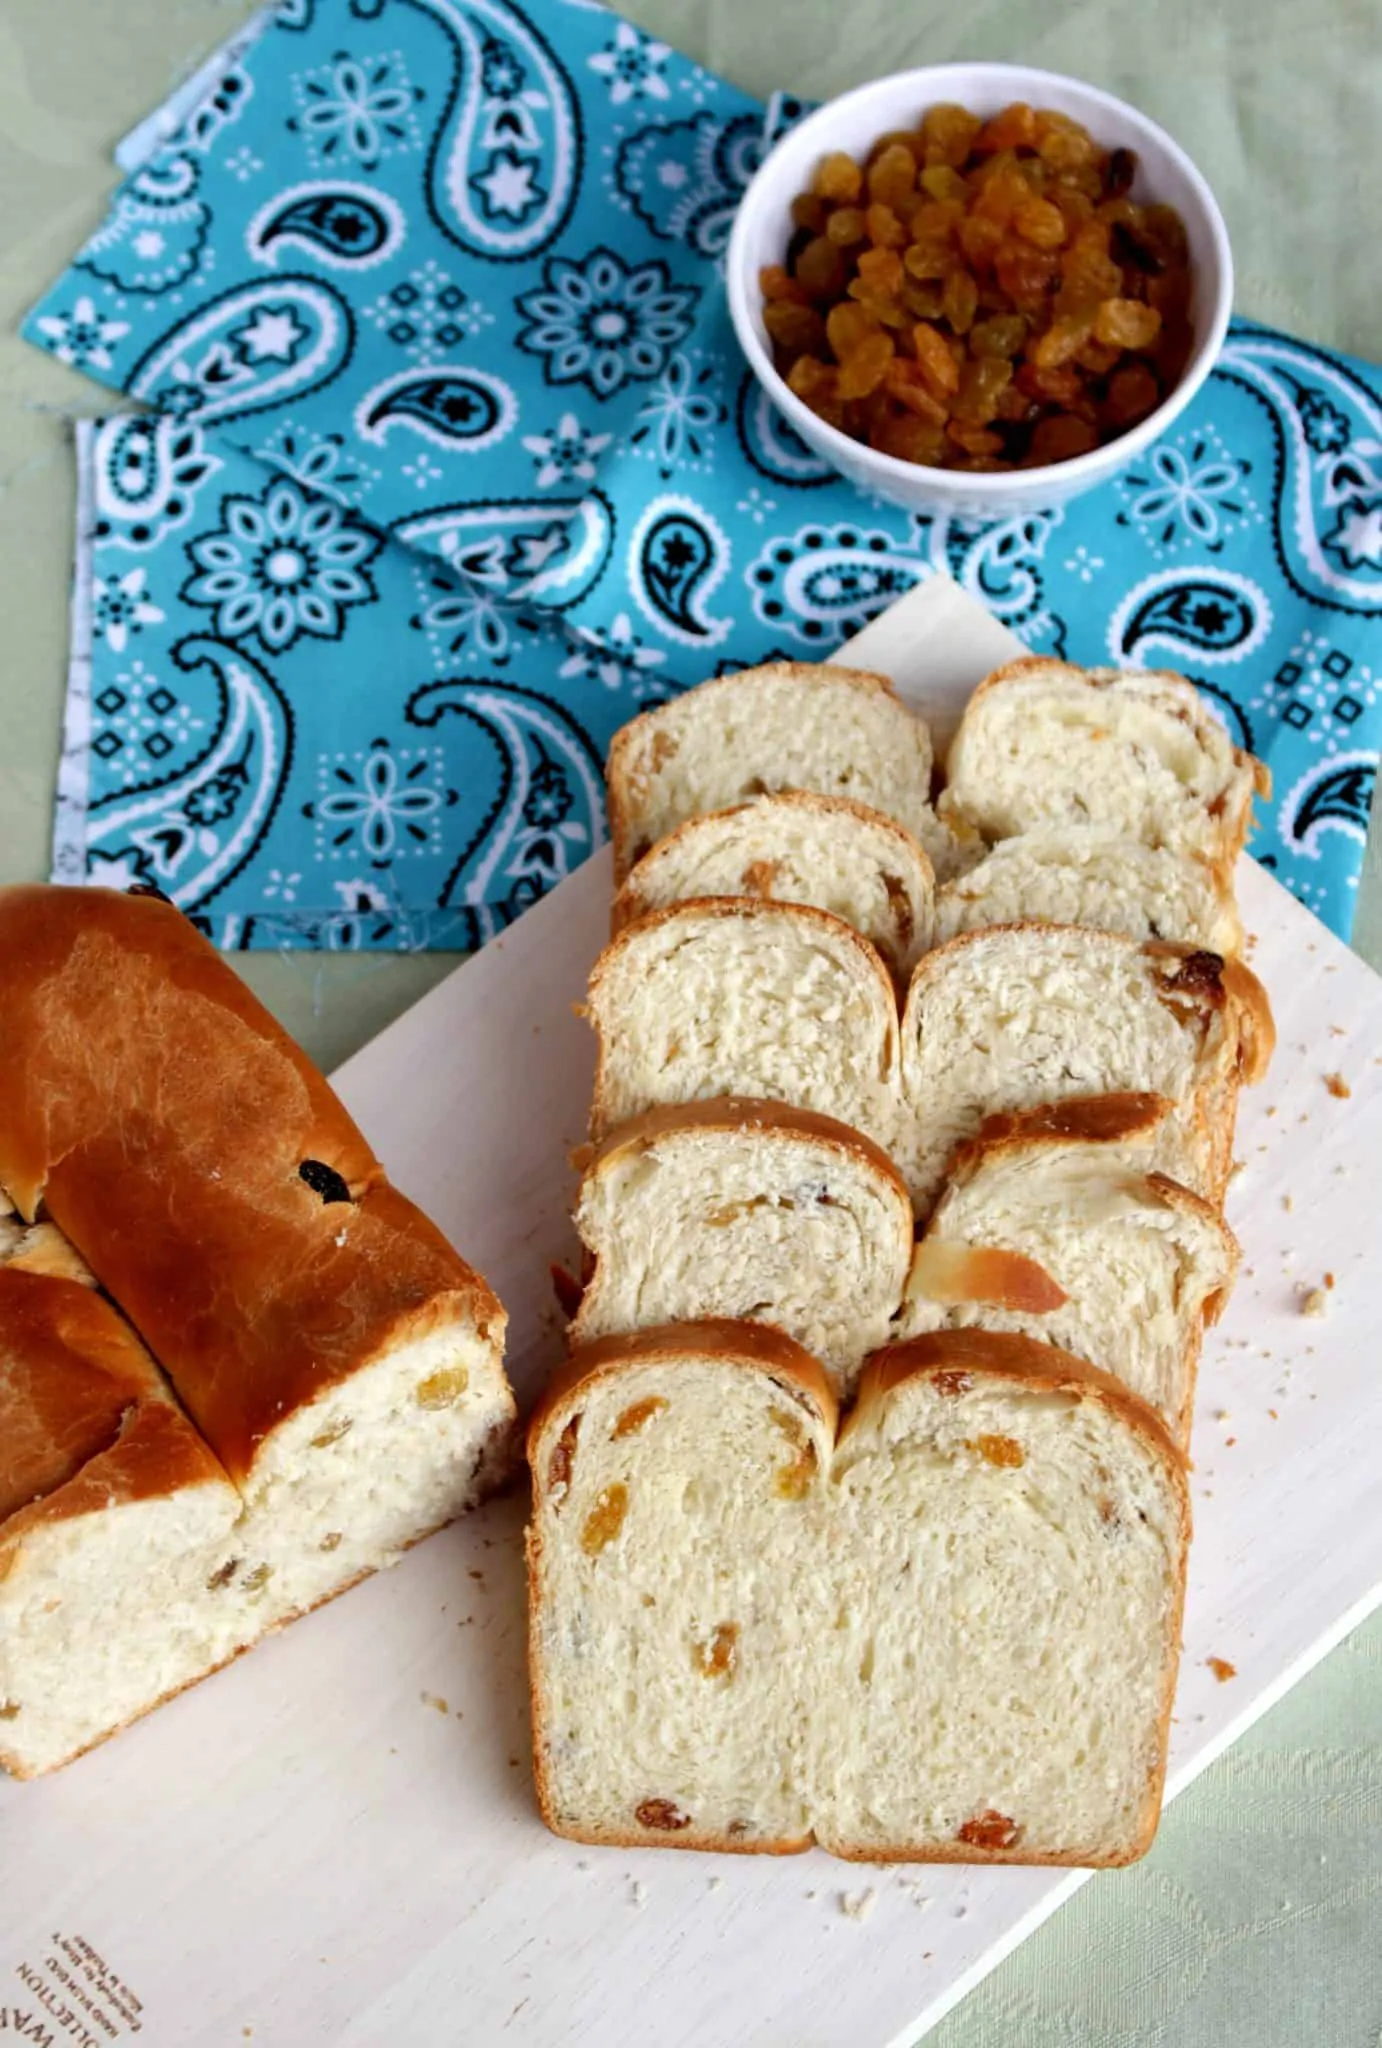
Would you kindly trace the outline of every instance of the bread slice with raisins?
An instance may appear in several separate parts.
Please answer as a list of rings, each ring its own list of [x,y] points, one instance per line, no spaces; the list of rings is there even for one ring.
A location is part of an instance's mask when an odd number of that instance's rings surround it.
[[[1167,939],[1233,956],[1242,949],[1242,929],[1230,887],[1205,859],[1167,846],[1151,847],[1113,826],[1061,823],[1033,826],[1001,842],[964,875],[952,879],[937,893],[935,931],[937,944],[968,930],[1021,921],[1054,922],[1122,933],[1140,940]]]
[[[1156,1411],[1179,1442],[1188,1441],[1196,1369],[1205,1324],[1216,1319],[1237,1275],[1238,1245],[1215,1207],[1157,1169],[1177,1112],[1159,1096],[1126,1094],[1090,1097],[989,1118],[952,1160],[945,1189],[915,1254],[898,1336],[959,1327],[1015,1332],[1053,1344],[1113,1372]]]
[[[727,1317],[775,1326],[805,1346],[822,1362],[837,1392],[851,1389],[867,1353],[889,1340],[913,1254],[913,1218],[907,1189],[888,1157],[857,1132],[828,1118],[766,1102],[724,1099],[646,1113],[619,1128],[597,1151],[582,1180],[574,1220],[594,1265],[569,1334],[573,1344],[663,1323]]]
[[[815,908],[746,899],[703,899],[653,913],[625,928],[601,954],[590,976],[587,1012],[600,1040],[591,1127],[596,1140],[649,1108],[728,1095],[756,1097],[814,1111],[851,1125],[890,1152],[897,1114],[897,1000],[886,967],[874,948],[842,920]]]
[[[1195,1191],[1218,1203],[1227,1184],[1238,1087],[1264,1073],[1274,1037],[1265,991],[1245,967],[1207,951],[1063,926],[1024,923],[963,934],[923,958],[913,975],[903,1019],[901,1066],[904,1111],[897,1157],[921,1216],[934,1206],[955,1148],[975,1135],[986,1116],[1084,1095],[1132,1091],[1164,1095],[1177,1105],[1164,1168]]]
[[[1014,1335],[949,1330],[889,1349],[870,1361],[832,1461],[829,1508],[835,1627],[824,1631],[812,1727],[816,1839],[847,1858],[1104,1866],[1131,1862],[1149,1848],[1159,1815],[1178,1655],[1190,1516],[1184,1459],[1159,1421],[1121,1382],[1058,1349]]]
[[[896,695],[889,680],[838,666],[778,661],[708,681],[628,723],[615,734],[607,761],[608,810],[617,884],[654,845],[690,819],[731,808],[757,795],[793,789],[849,799],[895,820],[923,844],[938,874],[949,872],[964,859],[952,831],[940,826],[931,803],[932,749],[928,727]],[[970,841],[975,836],[962,822],[958,830]]]
[[[851,1859],[1087,1864],[1127,1863],[1149,1847],[1158,1814],[1178,1645],[1189,1515],[1183,1459],[1154,1415],[1114,1379],[1054,1348],[1011,1335],[947,1331],[875,1355],[837,1443],[833,1399],[811,1357],[778,1333],[742,1324],[704,1322],[609,1339],[574,1354],[539,1406],[528,1435],[534,1499],[528,1546],[535,1773],[542,1816],[556,1832],[587,1842],[784,1853],[812,1842]]]
[[[613,930],[651,911],[693,898],[741,896],[813,906],[838,916],[875,945],[896,976],[905,979],[916,959],[931,944],[934,882],[930,859],[910,831],[880,813],[848,800],[790,790],[685,822],[656,844],[635,866],[614,901]]]
[[[835,1435],[835,1400],[817,1361],[777,1330],[707,1321],[603,1339],[573,1354],[540,1401],[527,1434],[534,1500],[527,1541],[535,1783],[543,1818],[559,1834],[594,1843],[784,1853],[809,1847],[813,1828],[806,1728],[820,1633],[813,1608],[794,1597],[817,1563],[819,1517]]]
[[[989,841],[1003,840],[1045,824],[1102,822],[1150,846],[1194,854],[1207,861],[1227,885],[1249,829],[1254,792],[1268,794],[1271,780],[1262,764],[1234,745],[1190,682],[1170,672],[1083,668],[1031,656],[1000,667],[974,691],[949,750],[940,812],[946,819],[965,821]]]

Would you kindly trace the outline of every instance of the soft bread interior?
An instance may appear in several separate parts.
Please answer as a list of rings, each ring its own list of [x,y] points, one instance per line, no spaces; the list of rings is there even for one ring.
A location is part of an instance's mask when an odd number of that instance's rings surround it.
[[[924,842],[936,832],[930,801],[932,758],[929,731],[880,678],[833,667],[779,662],[714,680],[637,719],[617,733],[608,764],[616,872],[621,878],[654,844],[691,818],[723,810],[765,792],[794,789],[847,798],[892,817]]]
[[[1149,1844],[1157,1810],[1177,1649],[1187,1523],[1184,1475],[1178,1455],[1149,1412],[1105,1377],[1047,1347],[956,1331],[882,1353],[867,1369],[858,1405],[835,1446],[832,1419],[752,1349],[753,1336],[721,1323],[657,1331],[589,1370],[579,1353],[529,1435],[535,1500],[529,1545],[536,1767],[545,1818],[560,1832],[596,1842],[786,1849],[815,1838],[841,1856],[1104,1863],[1130,1860]]]
[[[577,1229],[596,1263],[570,1334],[573,1343],[668,1322],[725,1317],[771,1323],[820,1358],[838,1388],[852,1387],[865,1354],[888,1340],[907,1274],[913,1245],[912,1209],[906,1189],[889,1163],[849,1130],[766,1104],[728,1102],[704,1106],[709,1121],[656,1113],[616,1134],[583,1178],[576,1213]]]
[[[761,797],[736,809],[690,820],[651,850],[635,867],[615,903],[615,928],[653,910],[698,897],[744,896],[811,905],[841,918],[875,944],[895,973],[904,976],[932,940],[933,879],[930,860],[910,833],[880,813],[836,799],[795,792]]]
[[[817,1407],[768,1372],[697,1354],[693,1337],[670,1356],[625,1367],[580,1389],[550,1413],[531,1448],[536,1494],[530,1535],[531,1639],[538,1719],[537,1765],[544,1810],[556,1829],[585,1839],[744,1849],[805,1847],[811,1833],[804,1730],[813,1653],[813,1618],[797,1599],[801,1558],[810,1551],[834,1434]]]
[[[1016,1332],[1044,1340],[1116,1373],[1183,1440],[1188,1436],[1195,1370],[1205,1317],[1232,1285],[1238,1252],[1231,1234],[1211,1205],[1153,1170],[1158,1134],[1154,1127],[1140,1138],[1120,1141],[1019,1139],[963,1153],[918,1247],[899,1335],[957,1326]],[[992,1254],[1010,1253],[1041,1268],[1065,1299],[1034,1309],[1006,1284],[1003,1261]]]
[[[1146,1848],[1158,1809],[1179,1629],[1185,1538],[1184,1479],[1155,1439],[1102,1397],[994,1372],[920,1372],[876,1402],[863,1401],[836,1454],[831,1483],[837,1608],[813,1724],[820,1841],[838,1854],[1124,1862]]]
[[[1139,940],[1167,938],[1230,955],[1241,948],[1241,926],[1228,888],[1202,858],[1167,847],[1150,847],[1113,826],[1063,823],[1038,825],[998,844],[978,864],[939,891],[936,903],[936,941],[940,944],[962,932],[999,924],[1037,920],[1122,933]]]
[[[856,1128],[890,1150],[896,1119],[896,1000],[882,959],[844,923],[818,911],[789,905],[717,899],[678,906],[633,924],[601,955],[590,980],[589,1012],[600,1040],[593,1125],[597,1137],[650,1107],[727,1095],[754,1096],[820,1112]]]
[[[1174,847],[1229,866],[1243,840],[1255,782],[1255,764],[1236,749],[1189,682],[1164,672],[1078,668],[1054,661],[1028,659],[999,670],[974,693],[949,753],[942,813],[964,815],[989,840],[999,840],[1050,822],[1106,823],[1150,845]]]
[[[1120,1090],[1150,1091],[1178,1103],[1170,1167],[1197,1192],[1213,1191],[1224,1133],[1232,1127],[1232,1093],[1226,1067],[1236,1072],[1215,956],[1204,955],[1204,976],[1187,977],[1177,956],[1155,957],[1125,938],[1067,927],[1027,925],[969,933],[923,959],[914,976],[903,1021],[902,1072],[908,1112],[899,1159],[920,1214],[927,1214],[939,1192],[951,1152],[992,1112]],[[1202,1095],[1214,1087],[1214,1133],[1208,1132]]]

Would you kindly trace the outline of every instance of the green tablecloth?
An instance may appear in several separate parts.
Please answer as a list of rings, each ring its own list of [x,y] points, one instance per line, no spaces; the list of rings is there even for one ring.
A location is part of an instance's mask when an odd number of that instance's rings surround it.
[[[1152,1856],[1134,1870],[1097,1877],[930,2037],[944,2048],[1382,2048],[1382,1617],[1361,1629],[1169,1811]],[[1218,191],[1235,245],[1242,312],[1376,360],[1382,353],[1382,267],[1374,258],[1374,195],[1382,190],[1382,11],[1375,0],[1158,0],[1070,0],[1053,10],[1009,0],[849,0],[625,0],[637,20],[750,90],[824,96],[887,69],[954,57],[1006,57],[1079,73],[1137,102],[1185,142]],[[0,768],[0,881],[44,874],[64,680],[73,495],[68,418],[100,409],[94,388],[17,342],[16,317],[95,223],[111,179],[109,147],[250,10],[231,0],[0,0],[0,573],[4,634]],[[236,962],[292,1031],[327,1065],[345,1056],[451,968],[450,957],[322,959],[300,954]],[[1368,959],[1382,963],[1382,862],[1375,824],[1356,940]]]

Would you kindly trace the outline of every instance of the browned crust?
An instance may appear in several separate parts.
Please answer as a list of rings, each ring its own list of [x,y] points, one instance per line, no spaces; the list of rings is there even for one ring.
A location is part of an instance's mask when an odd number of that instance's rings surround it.
[[[872,673],[829,664],[772,662],[706,681],[664,705],[642,713],[618,730],[611,741],[606,764],[607,809],[616,887],[624,881],[632,864],[628,857],[632,831],[631,777],[637,772],[638,756],[658,732],[673,731],[685,713],[679,708],[692,700],[703,701],[706,695],[731,693],[743,687],[752,688],[764,674],[786,675],[805,686],[845,684],[866,694],[890,698],[909,719],[917,717],[899,698],[890,679]]]
[[[957,1148],[950,1167],[950,1178],[971,1172],[994,1154],[1048,1144],[1054,1147],[1074,1142],[1116,1143],[1151,1135],[1176,1106],[1170,1099],[1151,1092],[1113,1091],[1102,1094],[1071,1098],[1018,1111],[997,1112],[984,1119],[974,1137]]]
[[[1185,1455],[1157,1413],[1121,1380],[1059,1348],[1022,1335],[961,1328],[927,1333],[877,1351],[866,1361],[853,1409],[839,1435],[842,1444],[875,1406],[912,1378],[951,1374],[1024,1380],[1034,1387],[1095,1399],[1129,1425],[1176,1476],[1188,1534],[1189,1507]]]
[[[888,835],[896,844],[899,857],[921,883],[929,898],[935,889],[933,865],[923,846],[906,827],[886,814],[847,798],[800,790],[781,790],[687,820],[655,844],[632,867],[614,899],[611,915],[611,935],[647,912],[648,905],[640,897],[640,879],[651,873],[669,851],[704,833],[706,827],[719,827],[748,813],[803,811],[821,817],[848,818]]]
[[[232,1478],[245,1477],[265,1436],[293,1413],[444,1313],[469,1316],[497,1341],[505,1324],[498,1300],[427,1219],[390,1185],[368,1145],[325,1081],[222,958],[171,904],[105,890],[32,887],[0,891],[0,965],[7,996],[0,1008],[0,1179],[27,1216],[42,1203],[143,1336]],[[327,1201],[298,1175],[305,1159],[338,1177],[350,1199]]]
[[[1238,959],[1228,959],[1224,965],[1223,979],[1225,990],[1235,1003],[1239,1018],[1239,1067],[1244,1085],[1256,1085],[1265,1078],[1275,1049],[1276,1031],[1269,996],[1261,980]]]
[[[732,1135],[806,1140],[867,1164],[910,1204],[905,1181],[889,1156],[868,1136],[827,1115],[770,1100],[740,1097],[722,1097],[656,1107],[625,1121],[593,1149],[582,1178],[590,1180],[613,1159],[654,1147],[662,1138],[694,1131],[714,1131]]]
[[[542,1436],[578,1390],[588,1391],[632,1368],[713,1361],[766,1375],[813,1409],[831,1439],[836,1435],[839,1405],[822,1366],[807,1349],[773,1326],[726,1319],[703,1319],[608,1335],[576,1347],[554,1373],[532,1413],[527,1430],[527,1456],[539,1486],[538,1466]]]
[[[841,919],[816,907],[743,898],[698,898],[651,913],[626,926],[600,953],[589,976],[587,1012],[597,1034],[597,1060],[590,1121],[592,1137],[603,1133],[606,1123],[606,1034],[598,1011],[602,986],[625,952],[639,945],[649,933],[675,921],[692,929],[708,920],[724,919],[771,925],[793,920],[856,956],[860,968],[875,985],[883,1006],[881,1013],[886,1025],[888,1062],[895,1070],[898,1050],[898,994],[884,960],[874,945]]]

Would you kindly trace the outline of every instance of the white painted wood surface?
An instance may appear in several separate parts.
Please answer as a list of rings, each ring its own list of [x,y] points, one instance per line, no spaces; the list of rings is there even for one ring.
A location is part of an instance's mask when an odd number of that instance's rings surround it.
[[[396,1571],[357,1590],[49,1781],[0,1785],[0,2030],[26,2012],[59,2043],[135,2039],[76,1943],[85,1941],[143,2005],[138,2039],[149,2048],[398,2048],[644,2044],[667,2048],[887,2048],[916,2038],[1082,1881],[1081,1873],[843,1866],[818,1853],[782,1860],[582,1849],[547,1836],[531,1801],[523,1670],[522,1503],[510,1498],[420,1547]],[[1382,983],[1261,870],[1245,861],[1239,881],[1253,956],[1275,1003],[1281,1043],[1267,1084],[1243,1098],[1230,1217],[1246,1245],[1245,1273],[1227,1317],[1206,1346],[1194,1446],[1196,1527],[1170,1785],[1177,1792],[1382,1597],[1382,1382],[1377,1200],[1382,1141]],[[395,1176],[498,1287],[512,1312],[511,1367],[522,1398],[531,1399],[558,1349],[547,1264],[569,1250],[567,1149],[582,1137],[592,1061],[589,1029],[571,1014],[605,927],[609,866],[601,855],[347,1064],[338,1084]],[[851,658],[887,671],[940,725],[1014,642],[948,584],[916,591],[852,645]],[[1302,1315],[1296,1285],[1319,1286],[1336,1276],[1323,1319]],[[841,1895],[875,1892],[866,1918],[845,1915]],[[1208,1657],[1227,1659],[1238,1676],[1217,1683]],[[1325,1088],[1328,1072],[1346,1077],[1348,1101]]]

